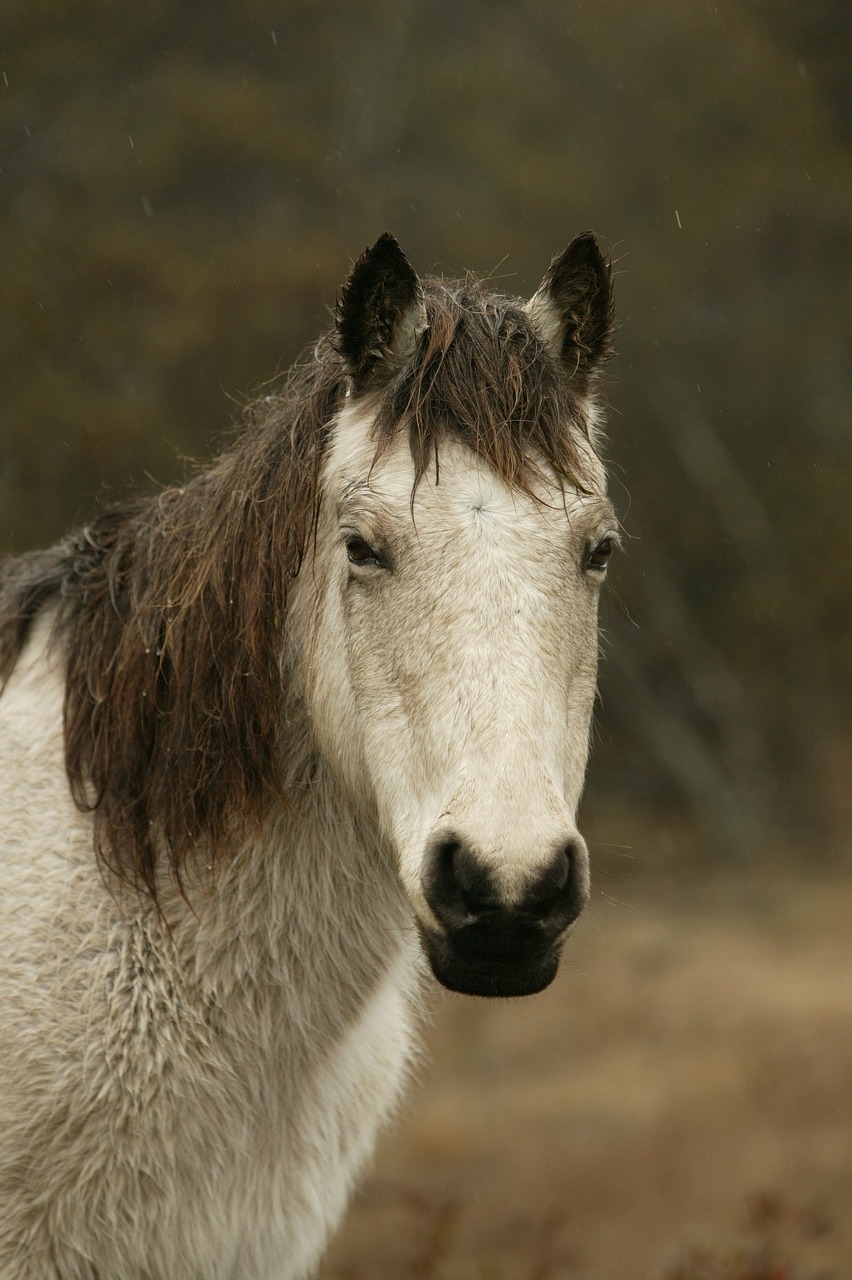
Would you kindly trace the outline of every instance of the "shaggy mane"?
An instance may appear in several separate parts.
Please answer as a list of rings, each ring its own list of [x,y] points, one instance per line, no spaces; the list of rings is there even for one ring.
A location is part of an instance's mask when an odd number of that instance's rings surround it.
[[[203,841],[209,858],[248,823],[259,822],[270,797],[281,792],[284,633],[290,584],[297,577],[317,523],[323,453],[349,384],[348,370],[330,335],[293,371],[280,393],[248,407],[246,428],[235,446],[185,484],[104,512],[53,548],[0,562],[0,690],[11,675],[37,615],[50,608],[55,614],[53,635],[66,657],[64,717],[66,766],[74,802],[94,816],[96,853],[120,877],[156,898],[161,867],[169,867],[178,880],[192,850]],[[490,294],[475,280],[453,284],[427,279],[424,286],[428,325],[412,358],[376,392],[376,454],[383,452],[401,429],[407,431],[417,481],[437,455],[441,435],[453,434],[486,460],[508,485],[531,494],[544,468],[566,483],[583,485],[585,420],[577,390],[534,334],[520,302]]]

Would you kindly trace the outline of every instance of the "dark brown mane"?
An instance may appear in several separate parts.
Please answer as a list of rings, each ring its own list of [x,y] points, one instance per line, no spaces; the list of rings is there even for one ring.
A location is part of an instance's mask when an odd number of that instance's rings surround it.
[[[12,672],[36,616],[48,606],[56,611],[54,634],[66,655],[65,736],[67,771],[76,804],[94,813],[96,848],[108,866],[156,898],[159,859],[179,877],[189,852],[201,841],[220,846],[240,824],[258,817],[276,787],[283,690],[281,664],[289,585],[302,564],[318,516],[320,468],[330,427],[348,384],[346,363],[326,338],[276,395],[249,408],[246,428],[235,447],[187,483],[104,513],[53,548],[0,563],[0,687]],[[406,427],[418,479],[437,454],[441,435],[451,432],[492,465],[507,484],[530,492],[542,465],[566,481],[581,483],[584,475],[579,439],[585,423],[569,377],[535,336],[520,303],[489,294],[474,280],[455,285],[433,280],[424,287],[428,324],[413,355],[377,393],[377,451]]]

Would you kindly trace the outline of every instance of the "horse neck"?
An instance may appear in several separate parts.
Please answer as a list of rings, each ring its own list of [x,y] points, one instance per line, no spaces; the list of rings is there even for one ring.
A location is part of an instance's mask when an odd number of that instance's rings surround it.
[[[314,1036],[334,1033],[349,1022],[404,951],[411,950],[410,923],[400,882],[375,830],[351,806],[321,761],[308,780],[290,789],[287,800],[272,805],[261,829],[212,869],[212,877],[187,893],[188,904],[172,889],[170,910],[176,944],[200,987],[221,1007],[269,997],[291,1032],[301,1024]]]

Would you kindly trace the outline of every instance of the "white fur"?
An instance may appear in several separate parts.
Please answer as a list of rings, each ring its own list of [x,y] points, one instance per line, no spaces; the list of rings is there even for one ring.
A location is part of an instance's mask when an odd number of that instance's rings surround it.
[[[398,857],[405,890],[424,924],[431,920],[420,883],[425,839],[440,822],[471,830],[510,900],[550,857],[554,839],[572,836],[585,768],[597,661],[597,582],[581,570],[585,545],[616,527],[599,468],[596,495],[563,494],[555,483],[535,499],[508,490],[486,464],[450,440],[442,446],[438,472],[427,470],[412,500],[412,466],[405,439],[397,439],[375,468],[367,413],[351,406],[343,414],[327,466],[328,490],[346,495],[337,509],[328,503],[320,529],[319,561],[342,577],[347,567],[328,545],[340,541],[340,526],[373,541],[392,531],[399,563],[395,574],[366,569],[348,591],[330,589],[327,579],[317,581],[317,646],[348,660],[347,666],[310,664],[320,683],[308,693],[316,726],[331,725],[333,734],[321,744],[354,789],[367,789],[382,829]]]
[[[562,350],[565,328],[564,314],[552,295],[549,284],[543,284],[527,303],[526,308],[531,324],[554,360],[561,360]]]
[[[554,485],[537,501],[508,491],[485,465],[449,440],[441,448],[439,479],[427,472],[412,501],[412,463],[403,440],[375,464],[369,414],[348,402],[329,450],[315,557],[303,567],[291,598],[287,662],[294,668],[322,763],[290,807],[273,809],[266,830],[252,843],[228,853],[212,880],[201,865],[187,886],[191,907],[166,883],[161,917],[148,900],[104,879],[93,856],[91,823],[71,802],[62,759],[62,654],[49,652],[49,618],[39,623],[0,701],[0,1280],[301,1280],[311,1274],[383,1123],[396,1104],[412,1060],[423,969],[414,923],[431,920],[419,878],[429,832],[448,820],[474,834],[509,901],[542,864],[555,838],[573,833],[586,759],[596,660],[596,584],[581,570],[584,545],[614,527],[603,493],[564,500]],[[392,543],[395,569],[351,568],[345,553],[346,532]]]

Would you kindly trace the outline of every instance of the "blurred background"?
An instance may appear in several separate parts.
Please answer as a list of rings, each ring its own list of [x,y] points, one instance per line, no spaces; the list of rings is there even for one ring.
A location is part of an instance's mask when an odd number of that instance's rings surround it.
[[[852,1206],[849,816],[852,581],[849,277],[852,200],[852,11],[845,0],[721,0],[718,4],[620,0],[337,0],[146,0],[4,0],[0,50],[0,552],[44,544],[132,486],[171,480],[213,451],[247,399],[320,333],[351,261],[385,229],[394,232],[419,272],[489,274],[501,292],[529,295],[553,256],[579,231],[594,228],[614,262],[620,330],[607,385],[612,492],[628,536],[604,603],[605,651],[595,749],[582,816],[598,871],[598,895],[569,976],[538,1002],[492,1010],[447,999],[438,1004],[427,1083],[329,1262],[327,1276],[567,1277],[728,1276],[726,1259],[811,1249],[795,1276],[852,1276],[852,1242],[837,1223]]]

